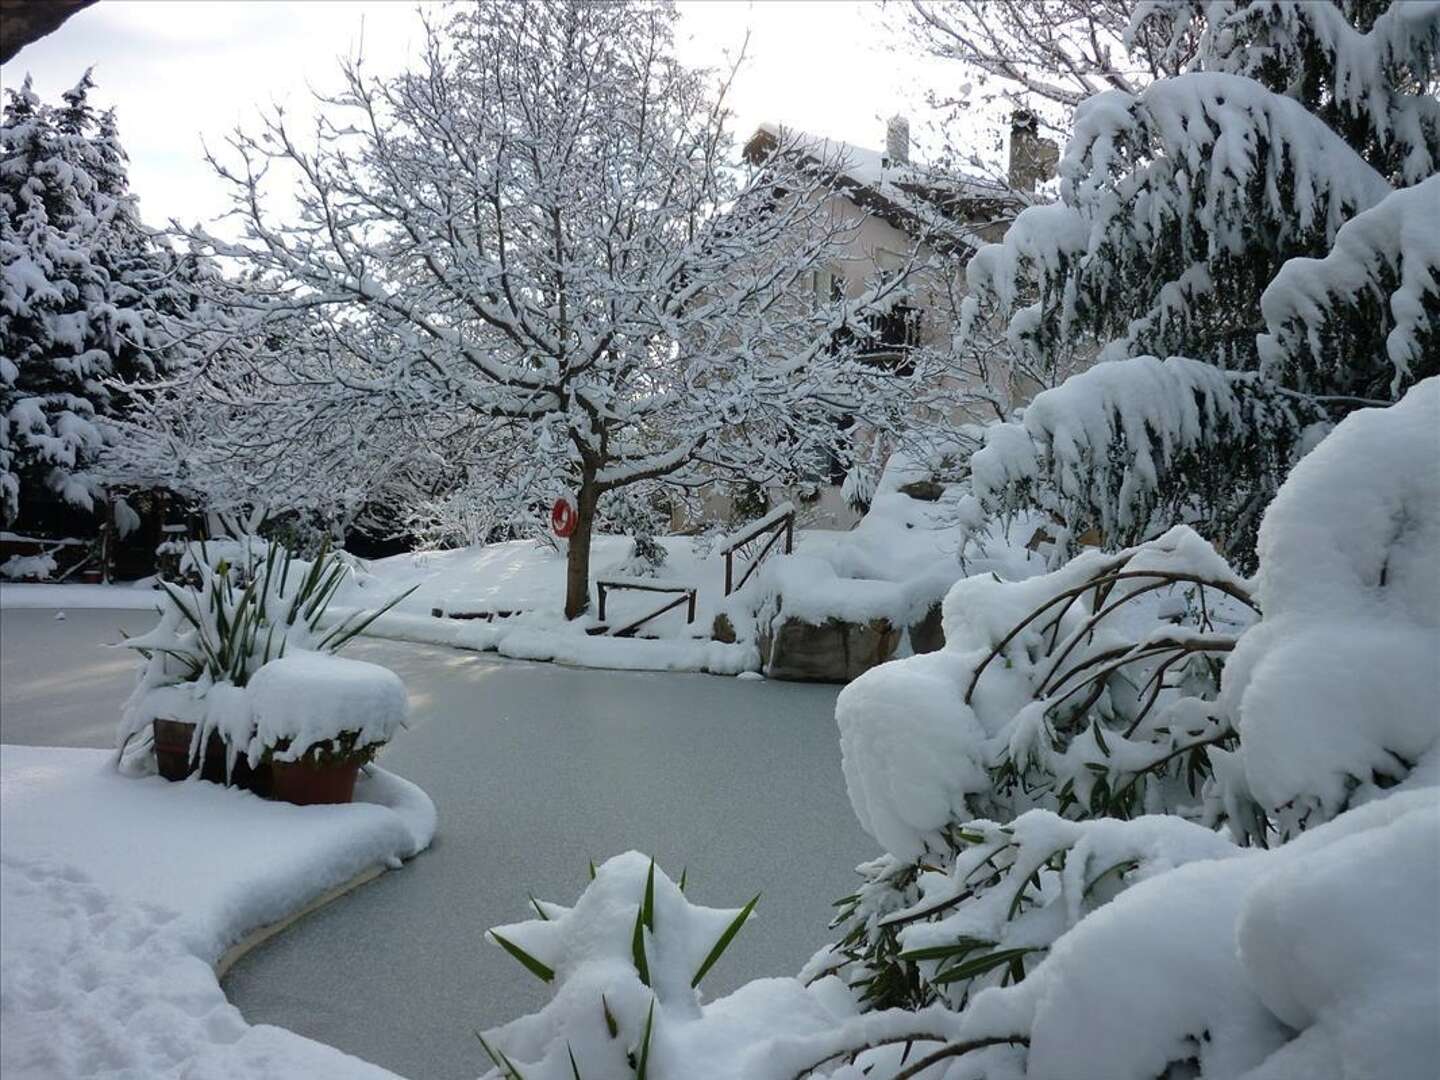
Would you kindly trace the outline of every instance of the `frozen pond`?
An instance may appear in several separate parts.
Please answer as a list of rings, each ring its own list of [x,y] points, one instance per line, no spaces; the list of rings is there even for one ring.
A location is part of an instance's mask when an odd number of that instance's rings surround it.
[[[472,1032],[534,1009],[548,999],[545,988],[481,936],[485,927],[526,918],[527,893],[569,905],[587,880],[587,863],[633,847],[654,855],[672,877],[688,864],[690,894],[700,903],[732,907],[763,891],[757,915],[705,982],[712,997],[758,976],[792,974],[825,939],[831,901],[854,888],[853,866],[879,852],[860,830],[846,799],[833,716],[834,688],[700,676],[584,671],[387,642],[353,644],[346,655],[386,664],[403,676],[412,694],[412,727],[384,752],[382,764],[421,785],[438,804],[440,829],[433,849],[302,921],[246,957],[225,979],[226,990],[250,1022],[280,1024],[416,1078],[473,1078],[490,1065]],[[106,746],[133,667],[127,655],[97,647],[150,624],[146,615],[120,611],[71,611],[62,623],[46,610],[0,612],[0,740],[33,744]]]

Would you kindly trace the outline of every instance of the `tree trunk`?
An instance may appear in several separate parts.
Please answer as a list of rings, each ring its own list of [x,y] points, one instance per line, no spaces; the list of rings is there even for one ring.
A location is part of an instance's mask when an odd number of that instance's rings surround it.
[[[592,478],[586,477],[582,482],[577,498],[577,525],[569,540],[567,556],[567,582],[565,608],[566,619],[574,619],[584,614],[589,609],[589,577],[590,555],[593,526],[599,495]]]

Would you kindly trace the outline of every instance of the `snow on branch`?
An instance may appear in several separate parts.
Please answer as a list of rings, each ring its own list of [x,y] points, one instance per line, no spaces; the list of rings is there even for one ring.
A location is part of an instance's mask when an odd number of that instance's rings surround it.
[[[1323,417],[1304,401],[1285,394],[1256,375],[1226,372],[1197,360],[1142,356],[1100,363],[1036,397],[1019,421],[986,428],[986,443],[971,458],[971,492],[981,509],[994,514],[1035,507],[1053,513],[1064,525],[1055,556],[1075,551],[1076,537],[1093,529],[1106,546],[1120,547],[1154,537],[1174,521],[1188,521],[1226,552],[1243,560],[1252,546],[1260,512],[1287,472],[1305,427]]]
[[[1298,389],[1384,399],[1397,397],[1406,385],[1440,372],[1440,178],[1440,174],[1412,187],[1397,191],[1340,227],[1333,248],[1322,258],[1296,258],[1285,264],[1261,297],[1261,308],[1269,331],[1258,339],[1264,372]]]
[[[1023,210],[1003,242],[980,250],[966,273],[975,292],[1008,313],[1021,298],[1038,294],[1041,309],[1016,315],[1011,331],[1048,348],[1079,326],[1109,343],[1101,357],[1182,351],[1234,367],[1254,355],[1255,300],[1286,258],[1324,252],[1345,220],[1385,198],[1391,187],[1348,144],[1302,106],[1240,76],[1200,72],[1156,82],[1136,95],[1114,90],[1095,96],[1077,110],[1074,136],[1061,163],[1063,205]]]

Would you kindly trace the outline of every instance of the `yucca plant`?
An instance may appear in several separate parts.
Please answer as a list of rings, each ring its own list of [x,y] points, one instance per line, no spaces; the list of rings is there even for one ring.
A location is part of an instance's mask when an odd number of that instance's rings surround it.
[[[710,909],[691,904],[684,894],[687,874],[674,883],[650,861],[631,851],[590,869],[591,881],[572,909],[530,898],[535,920],[490,930],[487,936],[542,982],[561,985],[571,980],[599,981],[605,986],[592,1005],[576,1011],[575,995],[558,994],[545,1011],[555,1012],[553,1029],[560,1032],[552,1042],[537,1043],[512,1026],[477,1035],[495,1067],[497,1080],[539,1080],[626,1076],[644,1080],[652,1073],[654,1041],[668,1007],[688,1011],[698,1007],[698,987],[729,947],[760,901],[758,894],[739,910]],[[631,977],[615,978],[615,961],[628,962]],[[570,955],[569,942],[589,941],[582,956]],[[595,941],[609,941],[609,949],[594,948]]]
[[[281,545],[246,539],[236,548],[230,544],[217,549],[203,541],[188,545],[181,565],[182,581],[159,581],[164,596],[160,623],[148,633],[122,642],[145,657],[146,666],[136,690],[126,706],[119,742],[122,758],[133,740],[147,729],[156,712],[154,692],[189,685],[191,702],[201,701],[217,686],[244,687],[260,667],[299,649],[334,654],[412,592],[412,587],[374,610],[352,613],[337,621],[329,619],[326,610],[352,568],[326,544],[312,561],[305,562]],[[192,759],[201,753],[201,740],[195,739],[190,749]]]

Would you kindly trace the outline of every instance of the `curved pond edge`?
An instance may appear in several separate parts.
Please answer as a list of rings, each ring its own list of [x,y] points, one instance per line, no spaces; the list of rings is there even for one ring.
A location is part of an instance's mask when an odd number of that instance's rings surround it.
[[[223,980],[228,971],[241,959],[254,949],[307,916],[377,877],[388,869],[385,863],[377,863],[363,870],[348,880],[333,887],[283,918],[256,928],[225,950],[213,966],[217,980]]]

